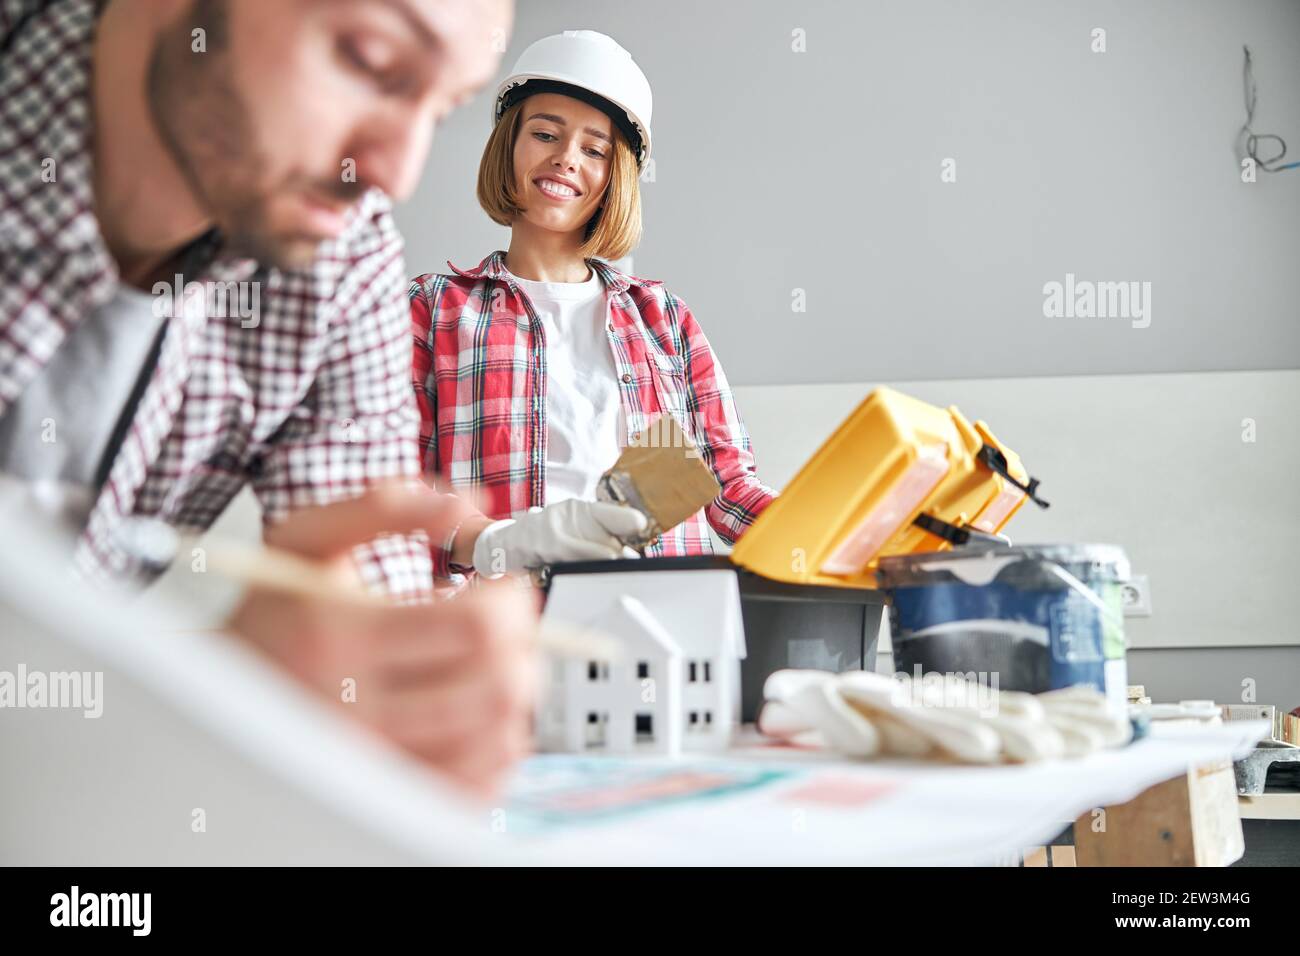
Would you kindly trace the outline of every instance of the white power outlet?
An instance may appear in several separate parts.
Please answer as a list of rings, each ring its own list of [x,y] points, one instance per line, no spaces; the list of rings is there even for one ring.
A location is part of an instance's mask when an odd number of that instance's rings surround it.
[[[1147,575],[1133,575],[1128,581],[1121,584],[1121,597],[1124,617],[1148,617],[1152,615],[1152,609],[1150,587]]]

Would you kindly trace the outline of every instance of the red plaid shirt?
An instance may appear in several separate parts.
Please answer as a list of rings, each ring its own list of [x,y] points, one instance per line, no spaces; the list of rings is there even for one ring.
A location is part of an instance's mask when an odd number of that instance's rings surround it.
[[[298,508],[354,497],[377,480],[418,476],[416,411],[407,382],[410,354],[402,245],[385,196],[372,190],[353,212],[343,236],[322,246],[312,266],[294,271],[269,270],[225,254],[215,233],[202,240],[195,258],[206,263],[187,281],[260,283],[260,313],[255,327],[193,307],[168,320],[160,354],[81,537],[74,560],[90,577],[154,574],[118,546],[116,531],[128,515],[152,516],[188,532],[206,529],[244,485],[252,485],[269,523]],[[0,0],[0,415],[24,391],[79,322],[114,296],[118,280],[116,264],[104,241],[94,212],[91,83],[96,10],[93,0]],[[362,551],[366,580],[406,600],[431,595],[433,583],[427,540],[391,535]],[[55,160],[56,177],[45,177],[48,160]]]
[[[424,471],[438,474],[453,486],[478,489],[489,517],[505,518],[545,504],[547,358],[539,320],[528,298],[505,267],[505,253],[497,251],[467,272],[450,265],[456,275],[426,274],[414,280],[409,290],[414,340],[413,382],[421,413],[421,449]],[[646,552],[651,555],[686,555],[712,552],[708,524],[729,544],[738,539],[775,495],[757,478],[749,440],[722,369],[702,330],[683,301],[656,282],[623,274],[600,260],[587,260],[604,285],[609,305],[608,337],[619,381],[626,444],[636,440],[659,414],[669,413],[695,442],[721,486],[721,493],[709,506],[665,534]],[[446,549],[434,548],[434,574],[450,574]]]

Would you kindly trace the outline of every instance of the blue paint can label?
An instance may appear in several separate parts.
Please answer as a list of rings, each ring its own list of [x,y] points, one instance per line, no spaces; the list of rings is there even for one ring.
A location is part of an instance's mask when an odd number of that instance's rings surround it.
[[[1129,577],[1127,558],[1119,548],[1097,545],[1059,545],[967,549],[883,558],[876,575],[891,599],[892,636],[896,668],[904,672],[972,674],[992,676],[1000,689],[1039,692],[1085,683],[1105,693],[1119,708],[1125,704],[1127,678],[1120,584]]]

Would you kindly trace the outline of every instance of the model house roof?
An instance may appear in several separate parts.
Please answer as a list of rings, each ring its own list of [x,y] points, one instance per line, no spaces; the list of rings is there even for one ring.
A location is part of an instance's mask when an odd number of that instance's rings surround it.
[[[687,658],[729,654],[742,659],[746,654],[738,583],[735,572],[725,569],[635,571],[635,561],[629,561],[630,569],[625,572],[557,574],[551,580],[545,611],[546,617],[582,626],[593,626],[624,597],[634,600]],[[620,604],[622,614],[637,615]]]
[[[638,599],[625,595],[619,595],[590,621],[585,623],[595,630],[610,633],[630,643],[636,643],[654,648],[669,658],[681,657],[680,647],[644,605]]]

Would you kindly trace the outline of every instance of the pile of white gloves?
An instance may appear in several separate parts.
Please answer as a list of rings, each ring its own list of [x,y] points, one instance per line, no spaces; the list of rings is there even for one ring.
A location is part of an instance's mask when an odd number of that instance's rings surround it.
[[[603,560],[638,556],[636,552],[625,546],[622,540],[635,537],[647,527],[646,516],[634,508],[620,504],[569,499],[541,508],[534,508],[516,518],[500,520],[489,525],[480,533],[473,550],[473,566],[484,577],[497,577],[509,573],[516,573],[563,561]]]
[[[764,688],[765,704],[759,718],[759,731],[800,746],[829,748],[844,755],[859,758],[882,756],[928,757],[978,764],[1033,761],[1080,756],[1105,748],[1122,746],[1132,738],[1132,728],[1127,716],[1115,711],[1104,695],[1090,687],[1080,686],[1038,694],[997,691],[955,676],[927,675],[919,681],[904,675],[896,677],[860,671],[839,674],[807,670],[781,670],[769,676]]]

